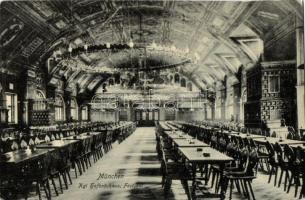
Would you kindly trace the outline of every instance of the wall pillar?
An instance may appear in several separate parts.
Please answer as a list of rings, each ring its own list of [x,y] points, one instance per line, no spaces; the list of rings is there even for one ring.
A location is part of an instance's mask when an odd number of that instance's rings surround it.
[[[29,102],[28,100],[24,100],[23,103],[22,109],[23,109],[22,121],[24,125],[28,126],[29,124],[30,115],[29,114]]]
[[[86,121],[91,121],[91,115],[92,109],[90,104],[86,105],[88,109],[87,116],[88,120]]]
[[[297,53],[296,57],[297,77],[297,83],[296,87],[297,93],[297,128],[300,129],[305,129],[305,94],[304,79],[305,75],[304,64],[304,28],[303,21],[297,17],[296,22],[296,47]]]
[[[207,105],[208,104],[204,103],[204,120],[207,120]]]
[[[215,111],[216,103],[212,103],[211,108],[211,119],[214,120],[215,120]]]
[[[70,120],[71,118],[71,93],[67,91],[65,91],[64,94],[65,110],[65,118],[66,116],[65,120],[68,122],[72,121]]]
[[[4,80],[0,80],[0,128],[3,125],[7,125],[8,118],[6,106],[5,95],[4,90],[4,86],[3,86],[1,81],[5,81]]]
[[[51,125],[55,124],[55,99],[53,98],[47,98],[47,103],[48,101],[47,106],[48,106],[47,109],[48,109],[50,114],[49,113],[50,117],[50,122],[49,120],[50,125]]]

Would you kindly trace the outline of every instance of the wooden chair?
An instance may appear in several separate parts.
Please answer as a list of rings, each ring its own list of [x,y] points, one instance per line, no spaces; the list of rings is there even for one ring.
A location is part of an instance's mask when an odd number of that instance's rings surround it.
[[[165,198],[167,198],[172,184],[172,180],[180,180],[187,194],[189,199],[190,199],[190,194],[188,185],[187,181],[193,179],[190,177],[192,177],[189,170],[187,169],[183,163],[170,161],[166,158],[165,153],[163,152],[161,164],[162,182],[162,186],[164,190],[164,194]]]
[[[289,181],[287,192],[288,194],[290,190],[290,189],[294,182],[295,188],[295,192],[294,196],[296,197],[297,195],[299,186],[301,186],[301,184],[300,180],[302,177],[302,170],[303,172],[305,168],[302,168],[302,164],[300,160],[297,156],[297,150],[293,150],[291,146],[285,145],[284,148],[284,152],[286,159],[287,157],[288,163],[289,163],[287,167],[288,171],[290,171],[291,175]],[[289,178],[289,177],[290,176],[286,177]]]
[[[226,188],[230,183],[230,192],[229,199],[232,199],[232,195],[233,185],[235,183],[237,189],[241,194],[241,192],[240,185],[246,197],[250,200],[251,198],[255,200],[255,197],[254,192],[252,188],[252,182],[256,177],[256,168],[258,161],[258,157],[257,152],[253,150],[253,151],[249,152],[249,150],[245,150],[240,152],[243,165],[242,170],[238,169],[238,168],[227,170],[224,173],[225,182]]]
[[[250,148],[250,150],[253,150],[257,152],[259,160],[259,162],[258,166],[260,166],[263,171],[264,169],[264,164],[266,165],[268,173],[270,169],[268,161],[269,156],[268,151],[267,153],[265,147],[261,146],[258,146],[255,141],[251,138],[247,138]]]
[[[34,183],[36,187],[36,191],[38,194],[40,200],[42,199],[40,189],[42,186],[48,200],[51,199],[51,191],[49,181],[49,176],[48,171],[51,158],[48,153],[45,155],[40,157],[34,160],[31,160],[27,165],[23,167],[23,177],[22,177],[25,182],[25,187]]]
[[[92,147],[93,149],[92,148],[94,162],[95,162],[103,156],[103,135],[101,134],[99,134],[95,136],[94,139]]]
[[[234,139],[236,139],[234,136],[228,143],[226,147],[226,154],[231,157],[234,158],[235,161],[227,164],[225,169],[229,170],[230,169],[234,169],[238,168],[241,164],[242,161],[240,161],[239,148],[237,144]],[[211,188],[214,188],[214,183],[215,185],[215,193],[218,193],[220,188],[219,182],[220,178],[221,171],[220,170],[219,165],[211,165],[210,168],[209,172],[208,179],[210,179],[211,174],[212,176]]]
[[[276,157],[275,151],[273,145],[271,145],[267,140],[266,144],[266,148],[268,152],[268,161],[270,168],[271,166],[271,171],[270,169],[269,174],[268,183],[272,182],[271,181],[272,176],[275,175],[274,182],[274,187],[276,184],[277,176],[279,165],[279,163]]]
[[[275,143],[273,146],[278,162],[279,169],[281,169],[281,172],[278,183],[278,187],[282,186],[281,185],[282,178],[284,173],[285,173],[284,191],[286,191],[287,183],[288,178],[289,180],[289,167],[290,163],[289,162],[286,158],[283,150],[279,143]],[[276,183],[275,181],[275,185],[276,187]],[[276,182],[276,179],[275,180]]]
[[[297,150],[298,154],[298,158],[300,163],[299,166],[300,168],[298,169],[302,169],[304,170],[300,170],[301,175],[302,179],[302,187],[300,192],[299,199],[301,199],[305,197],[305,170],[304,172],[305,166],[305,150],[300,147],[299,146]]]

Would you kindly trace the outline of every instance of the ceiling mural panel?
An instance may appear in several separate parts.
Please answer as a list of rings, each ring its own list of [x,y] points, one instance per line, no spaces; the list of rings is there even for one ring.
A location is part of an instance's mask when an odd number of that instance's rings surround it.
[[[2,27],[1,25],[0,42],[0,48],[5,48],[10,47],[15,45],[19,42],[18,39],[20,40],[21,35],[29,31],[28,27],[25,27],[25,23],[20,19],[6,10],[7,9],[2,8],[1,11],[1,19],[7,19],[7,21],[3,23]]]
[[[286,17],[288,13],[287,11],[285,12],[278,7],[276,5],[274,2],[264,2],[264,3],[260,5],[258,9],[250,16],[249,21],[251,22],[257,27],[264,33],[266,33],[272,29],[274,27]]]
[[[50,18],[55,16],[56,14],[56,13],[50,5],[49,2],[39,1],[32,1],[28,3],[31,8],[36,11],[38,11],[36,12],[42,16],[40,17],[46,18]]]

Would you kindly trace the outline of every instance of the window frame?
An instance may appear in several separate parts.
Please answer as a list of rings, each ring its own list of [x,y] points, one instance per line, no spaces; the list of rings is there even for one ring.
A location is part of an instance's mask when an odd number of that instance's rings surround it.
[[[269,75],[268,78],[268,92],[271,93],[279,93],[280,91],[280,76],[278,75]],[[272,79],[270,78],[274,77],[277,78],[278,86],[278,90],[275,91],[274,89],[272,92],[271,87],[271,81]]]
[[[82,106],[81,109],[81,120],[83,121],[87,121],[89,117],[88,116],[88,107],[86,106]],[[84,114],[85,111],[85,116]]]
[[[55,106],[54,104],[55,110],[55,120],[56,122],[60,122],[65,121],[65,103],[63,97],[60,95],[56,95],[55,100]],[[61,105],[60,106],[57,102],[58,97],[61,101]]]
[[[70,114],[73,120],[78,120],[79,116],[78,118],[78,105],[76,99],[71,99],[70,106]]]
[[[8,120],[8,124],[18,124],[18,95],[16,93],[6,92],[5,95],[6,107],[8,110],[7,114]],[[7,96],[10,96],[11,100],[10,102],[10,106],[9,107],[8,100]]]
[[[46,100],[44,93],[40,90],[36,90],[36,94],[35,92],[36,97],[34,106],[33,110],[38,111],[46,110],[47,109]]]

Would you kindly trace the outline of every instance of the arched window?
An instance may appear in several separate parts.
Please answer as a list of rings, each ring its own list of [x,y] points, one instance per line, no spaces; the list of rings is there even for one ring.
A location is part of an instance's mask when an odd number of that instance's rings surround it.
[[[169,79],[170,83],[173,83],[174,79],[173,81],[173,76],[171,75],[170,74]]]
[[[61,95],[57,95],[55,99],[55,121],[64,121],[65,119],[65,106],[63,98]]]
[[[185,78],[182,78],[181,81],[181,87],[186,87],[186,82]]]
[[[18,101],[17,94],[13,93],[6,93],[6,107],[8,110],[8,123],[17,124],[18,122],[18,110],[17,103]]]
[[[88,120],[88,107],[87,106],[83,106],[81,110],[81,119],[84,121]]]
[[[75,99],[71,99],[70,109],[71,113],[71,118],[74,120],[78,120],[78,108],[77,101]]]
[[[35,101],[33,107],[34,110],[45,110],[47,109],[45,96],[43,92],[39,90],[36,90],[36,94],[35,94],[36,96]]]
[[[110,81],[108,81],[110,86],[113,85],[114,85],[114,81],[111,77],[111,79],[108,80]]]
[[[175,74],[174,79],[175,83],[180,83],[180,78],[179,74]]]
[[[192,91],[192,83],[190,81],[187,85],[187,89],[190,91]]]
[[[45,96],[42,91],[38,90],[36,90],[36,97],[39,99],[45,99]]]

